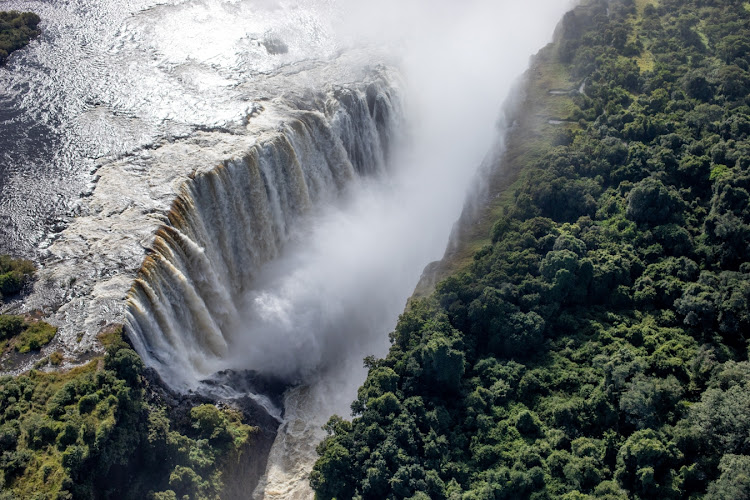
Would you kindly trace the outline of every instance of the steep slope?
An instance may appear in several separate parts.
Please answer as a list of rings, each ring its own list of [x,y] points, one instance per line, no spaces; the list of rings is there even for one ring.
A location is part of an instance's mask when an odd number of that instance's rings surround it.
[[[747,100],[749,85],[750,7],[741,1],[626,1],[592,1],[565,16],[555,44],[540,53],[529,73],[526,98],[509,146],[490,183],[490,202],[435,273],[441,280],[431,296],[415,300],[399,320],[387,358],[365,360],[370,372],[353,406],[353,421],[332,417],[311,480],[319,498],[741,498],[750,494],[750,449],[747,444],[750,377],[746,340],[750,327],[750,174],[750,111]],[[501,191],[514,177],[519,172],[512,189]]]

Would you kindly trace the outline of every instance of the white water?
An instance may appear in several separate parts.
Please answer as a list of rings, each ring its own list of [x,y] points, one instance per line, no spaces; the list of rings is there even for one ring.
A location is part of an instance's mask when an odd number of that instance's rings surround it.
[[[0,10],[30,10],[40,14],[42,35],[23,50],[14,53],[0,75],[0,252],[22,253],[32,257],[40,243],[45,249],[50,232],[57,234],[80,209],[79,196],[91,193],[95,179],[91,171],[108,158],[119,157],[169,138],[189,135],[198,127],[228,127],[241,121],[260,93],[248,89],[287,66],[303,60],[330,58],[339,48],[330,24],[332,5],[321,1],[295,0],[0,0]],[[264,44],[281,39],[288,50],[284,53],[270,53]],[[275,97],[281,92],[271,90],[266,96]]]
[[[154,255],[147,262],[131,296],[129,323],[140,352],[174,384],[190,385],[213,372],[225,368],[248,369],[293,380],[306,380],[339,361],[371,352],[383,355],[386,335],[427,262],[439,258],[477,166],[503,133],[497,127],[501,104],[532,54],[547,39],[568,3],[540,0],[530,3],[474,1],[460,7],[445,2],[434,4],[408,3],[403,15],[386,23],[373,22],[381,12],[400,12],[395,5],[372,8],[369,1],[342,15],[349,35],[400,41],[401,65],[410,87],[410,112],[414,123],[403,146],[392,151],[388,177],[380,176],[385,149],[380,139],[396,125],[387,122],[378,133],[375,112],[366,108],[367,91],[349,92],[321,104],[313,94],[306,97],[323,116],[279,131],[279,138],[262,145],[247,155],[182,187],[181,204],[170,214],[170,229],[157,235]],[[386,116],[393,116],[387,81],[375,90]],[[346,184],[349,188],[342,199],[336,196]]]
[[[331,336],[321,322],[328,320],[331,328],[343,319],[313,304],[298,304],[299,297],[284,297],[262,291],[275,269],[290,272],[289,258],[278,259],[265,269],[261,267],[286,252],[292,259],[317,257],[313,248],[294,249],[295,243],[303,240],[345,193],[351,199],[359,199],[357,180],[382,178],[388,149],[400,127],[401,111],[395,83],[381,70],[377,79],[326,94],[308,96],[310,111],[289,112],[270,137],[257,143],[243,155],[187,182],[169,214],[169,224],[159,231],[130,295],[127,319],[128,331],[140,355],[174,387],[189,388],[212,373],[229,368],[249,369],[289,380],[305,379],[316,370],[329,350],[324,344]],[[342,287],[314,289],[314,296],[337,300],[336,292]],[[321,284],[320,276],[315,276],[316,285]]]
[[[389,182],[361,186],[348,204],[334,207],[322,215],[301,244],[267,269],[243,307],[265,339],[256,353],[251,342],[237,355],[269,370],[316,367],[320,370],[305,378],[306,388],[288,393],[285,403],[287,414],[271,454],[265,482],[256,498],[305,499],[313,497],[306,479],[316,455],[310,444],[323,438],[320,427],[333,412],[348,416],[348,406],[366,374],[359,360],[367,354],[384,355],[387,349],[386,335],[394,326],[426,263],[441,256],[475,173],[486,154],[489,162],[497,156],[507,124],[499,111],[532,54],[548,41],[558,20],[572,3],[556,1],[508,2],[475,1],[458,4],[450,2],[403,2],[357,5],[357,14],[372,23],[369,27],[356,24],[352,31],[378,38],[386,31],[401,40],[402,69],[409,88],[410,143],[393,157]],[[387,13],[399,11],[403,15],[395,18]]]

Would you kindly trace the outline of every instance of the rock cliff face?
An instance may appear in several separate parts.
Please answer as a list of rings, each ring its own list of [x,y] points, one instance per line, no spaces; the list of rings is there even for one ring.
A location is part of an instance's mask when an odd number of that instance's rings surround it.
[[[224,372],[215,376],[211,383],[234,387],[239,395],[219,397],[215,395],[185,394],[174,391],[167,386],[154,369],[147,369],[146,376],[150,390],[149,398],[160,402],[168,408],[172,421],[177,422],[189,419],[190,410],[199,404],[212,403],[220,407],[229,407],[242,413],[245,421],[251,423],[256,429],[248,442],[223,460],[222,475],[223,488],[221,494],[221,499],[234,500],[246,500],[252,492],[256,491],[263,480],[272,447],[276,439],[280,421],[278,416],[273,416],[253,398],[245,394],[256,393],[264,393],[276,404],[280,406],[285,385],[276,380],[262,379],[251,373]]]

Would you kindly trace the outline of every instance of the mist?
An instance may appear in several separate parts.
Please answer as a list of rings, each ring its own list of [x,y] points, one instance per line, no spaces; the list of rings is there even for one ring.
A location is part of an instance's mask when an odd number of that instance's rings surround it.
[[[388,178],[361,180],[350,188],[343,199],[301,221],[298,234],[281,257],[265,267],[241,306],[242,322],[235,333],[231,366],[283,377],[292,382],[313,383],[324,373],[326,390],[335,398],[326,403],[327,410],[344,413],[364,377],[361,358],[368,355],[384,356],[388,347],[388,332],[392,331],[426,264],[441,257],[479,165],[486,156],[502,145],[502,108],[514,85],[527,66],[531,55],[551,40],[555,25],[573,2],[562,0],[500,1],[478,0],[465,2],[417,1],[355,2],[337,6],[336,35],[343,45],[364,43],[384,47],[403,75],[408,127],[388,166]]]

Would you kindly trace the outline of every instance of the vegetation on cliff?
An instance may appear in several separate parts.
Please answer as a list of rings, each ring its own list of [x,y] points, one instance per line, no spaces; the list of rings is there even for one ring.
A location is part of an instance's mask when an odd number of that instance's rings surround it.
[[[231,460],[237,460],[254,433],[254,428],[242,423],[240,413],[230,408],[218,408],[211,404],[189,404],[183,408],[167,405],[144,375],[144,367],[139,357],[121,338],[121,329],[115,329],[100,338],[108,346],[106,355],[78,368],[64,372],[43,373],[35,370],[17,377],[9,376],[0,377],[0,499],[78,499],[97,498],[175,500],[179,498],[202,499],[219,499],[223,494],[222,468]]]
[[[41,32],[38,28],[41,19],[35,14],[31,12],[5,11],[0,11],[0,66],[4,65],[9,55],[14,51],[25,47],[30,41],[38,36]]]
[[[49,324],[34,318],[15,315],[0,315],[0,351],[11,348],[20,353],[24,353],[39,349],[50,342],[57,332],[56,328]],[[31,261],[20,259],[14,259],[7,255],[0,255],[0,305],[7,299],[19,294],[32,279],[36,268]]]
[[[530,74],[529,97],[549,80],[566,80],[572,91],[545,95],[546,110],[557,126],[514,131],[507,157],[521,173],[512,196],[501,198],[488,241],[465,267],[442,281],[432,296],[415,301],[400,318],[386,359],[366,359],[369,375],[352,406],[353,421],[332,417],[310,481],[320,499],[341,499],[690,498],[734,499],[750,497],[750,366],[747,341],[750,334],[750,78],[750,7],[739,0],[592,1],[564,16],[556,43],[541,52]],[[519,139],[535,142],[533,153],[518,143]]]
[[[20,353],[26,353],[30,351],[37,350],[51,341],[57,332],[57,328],[45,322],[37,320],[27,319],[22,316],[14,315],[0,315],[0,342],[7,341],[4,346],[13,348]]]
[[[67,371],[46,373],[36,370],[17,376],[0,376],[0,500],[21,499],[72,499],[101,498],[170,500],[179,498],[220,499],[223,491],[222,468],[231,460],[238,460],[256,429],[242,422],[241,412],[195,401],[180,406],[170,405],[163,401],[159,389],[148,382],[141,359],[122,339],[122,327],[108,327],[98,338],[107,348],[106,355],[94,359],[84,366]],[[0,315],[0,338],[6,355],[13,350],[21,354],[39,349],[51,341],[58,329],[30,315],[7,315]],[[29,262],[0,255],[0,283],[6,296],[17,294],[32,278],[35,267]],[[59,365],[63,360],[61,352],[54,352],[35,366]]]

